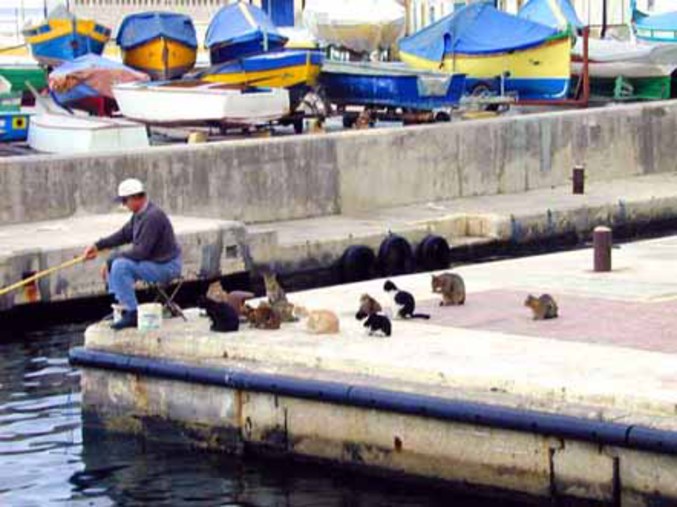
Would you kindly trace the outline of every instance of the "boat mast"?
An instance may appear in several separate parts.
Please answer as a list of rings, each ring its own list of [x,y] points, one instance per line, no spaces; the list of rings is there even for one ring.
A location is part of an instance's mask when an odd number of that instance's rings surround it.
[[[607,6],[608,8],[607,0],[603,0],[602,9],[602,27],[600,37],[604,40],[607,29]]]

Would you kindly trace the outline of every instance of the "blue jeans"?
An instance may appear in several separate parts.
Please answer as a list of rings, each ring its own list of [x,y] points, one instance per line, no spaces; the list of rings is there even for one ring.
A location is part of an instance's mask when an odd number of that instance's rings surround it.
[[[108,282],[109,292],[115,295],[118,302],[128,310],[133,311],[137,309],[138,303],[135,292],[135,282],[140,280],[152,283],[167,283],[180,276],[182,265],[181,257],[179,256],[165,263],[160,263],[149,261],[136,261],[122,257],[115,258],[112,262]]]

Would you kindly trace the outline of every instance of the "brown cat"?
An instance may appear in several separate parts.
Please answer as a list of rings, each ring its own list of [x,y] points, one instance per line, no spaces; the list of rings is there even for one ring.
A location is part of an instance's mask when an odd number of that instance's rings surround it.
[[[444,273],[439,275],[432,275],[432,292],[437,293],[442,295],[442,300],[439,306],[463,305],[466,297],[465,286],[462,277],[454,273]]]
[[[553,297],[548,294],[543,294],[537,298],[529,294],[524,302],[524,306],[531,308],[534,320],[538,320],[553,319],[558,317],[558,307]]]
[[[293,314],[294,305],[287,300],[286,294],[276,277],[274,273],[267,272],[263,274],[268,302],[272,308],[279,316],[282,322],[294,322],[299,320]]]
[[[224,290],[220,282],[221,281],[214,281],[208,288],[206,295],[206,297],[216,302],[227,303],[237,311],[239,316],[243,314],[244,304],[247,300],[255,297],[254,293],[246,291],[236,291],[228,292]]]
[[[372,119],[371,112],[365,109],[358,116],[353,125],[353,128],[358,130],[362,129],[366,129],[370,128],[373,120]]]
[[[333,312],[329,310],[313,310],[309,312],[306,324],[306,327],[309,332],[313,334],[335,334],[339,333],[340,327],[338,316]]]
[[[382,308],[379,302],[368,294],[366,293],[360,297],[360,304],[358,313],[366,315],[369,315],[382,312]]]
[[[265,329],[270,330],[279,329],[281,325],[281,321],[279,316],[268,303],[262,301],[256,309],[246,304],[243,309],[243,315],[245,316],[251,327],[258,329]]]

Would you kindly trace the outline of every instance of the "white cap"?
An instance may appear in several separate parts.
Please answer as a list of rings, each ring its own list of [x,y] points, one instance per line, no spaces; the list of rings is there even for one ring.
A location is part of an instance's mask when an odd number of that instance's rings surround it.
[[[139,194],[144,193],[145,191],[143,183],[139,180],[134,178],[124,179],[119,185],[118,188],[118,199],[122,199],[128,197]]]

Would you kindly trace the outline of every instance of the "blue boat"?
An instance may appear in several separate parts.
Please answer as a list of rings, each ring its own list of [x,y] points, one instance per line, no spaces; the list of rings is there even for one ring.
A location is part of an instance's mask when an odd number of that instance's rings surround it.
[[[677,11],[653,15],[647,15],[635,9],[633,11],[633,22],[637,39],[640,41],[654,44],[669,43],[677,43]]]
[[[282,35],[268,15],[258,7],[243,2],[239,2],[220,9],[211,21],[205,36],[205,45],[209,50],[212,65],[247,56],[282,48],[288,39]]]
[[[50,92],[56,102],[65,107],[73,107],[87,110],[98,109],[97,102],[88,101],[87,99],[114,100],[112,85],[129,82],[145,81],[149,79],[147,75],[122,64],[97,55],[87,54],[72,61],[64,63],[51,72],[48,79]]]
[[[529,0],[526,4],[521,7],[518,13],[518,17],[548,26],[564,30],[568,28],[581,29],[585,26],[578,16],[575,9],[570,0]]]
[[[327,98],[330,102],[339,106],[357,105],[380,108],[399,108],[420,111],[429,111],[457,106],[464,91],[466,75],[416,71],[400,63],[380,62],[343,62],[327,61],[323,67],[319,82],[323,87]]]
[[[0,93],[0,142],[5,142],[24,141],[27,139],[30,115],[20,112],[21,93]]]
[[[38,25],[25,29],[23,33],[26,43],[30,46],[33,57],[40,63],[47,66],[56,66],[63,62],[68,61],[89,53],[101,54],[111,35],[110,29],[92,20],[77,18],[65,9],[61,7],[54,10],[44,22]]]

